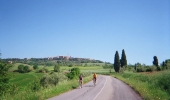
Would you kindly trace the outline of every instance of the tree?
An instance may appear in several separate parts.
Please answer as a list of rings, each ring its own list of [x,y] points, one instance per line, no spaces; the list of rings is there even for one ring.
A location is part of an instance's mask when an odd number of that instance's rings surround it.
[[[121,65],[122,69],[123,67],[127,67],[127,62],[126,55],[124,49],[122,51],[121,61]]]
[[[166,60],[165,63],[165,68],[168,69],[168,60]]]
[[[19,65],[18,68],[18,72],[23,73],[24,71],[24,65]]]
[[[38,65],[36,63],[33,67],[34,69],[38,69]]]
[[[67,74],[67,76],[69,79],[73,79],[78,77],[80,74],[80,69],[78,68],[72,68],[70,73]]]
[[[8,71],[9,68],[13,66],[12,65],[4,63],[0,61],[0,96],[1,96],[6,93],[9,92],[11,87],[10,86],[9,81],[10,77]]]
[[[162,68],[164,71],[165,67],[165,62],[163,60],[162,64]]]
[[[23,73],[30,72],[29,67],[30,66],[19,65],[18,68],[18,72]]]
[[[153,63],[157,68],[157,72],[158,70],[159,72],[160,68],[158,64],[158,60],[157,56],[154,56],[153,59],[154,59]]]
[[[23,70],[24,68],[24,72],[29,72],[30,70],[29,71],[29,66],[24,66]]]
[[[119,72],[120,68],[120,62],[119,55],[118,51],[116,51],[114,61],[114,68],[115,72]]]
[[[154,56],[153,59],[154,59],[153,64],[158,67],[158,60],[157,56]]]
[[[56,72],[60,72],[60,67],[57,63],[54,67],[54,71]]]
[[[136,63],[134,67],[135,71],[137,70],[137,65]]]

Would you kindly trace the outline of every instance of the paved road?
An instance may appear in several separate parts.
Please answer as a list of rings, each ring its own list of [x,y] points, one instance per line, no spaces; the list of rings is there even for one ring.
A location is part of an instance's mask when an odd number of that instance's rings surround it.
[[[83,88],[79,89],[75,89],[71,91],[67,92],[55,97],[48,99],[49,100],[143,100],[133,89],[124,83],[117,79],[110,76],[106,76],[103,75],[99,76],[97,82],[97,84],[94,88],[92,81],[86,84],[84,84]]]

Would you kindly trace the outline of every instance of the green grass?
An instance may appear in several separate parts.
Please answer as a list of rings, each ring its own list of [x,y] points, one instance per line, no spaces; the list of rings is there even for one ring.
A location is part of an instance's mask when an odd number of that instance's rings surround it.
[[[20,87],[24,87],[31,82],[44,75],[43,73],[35,73],[34,69],[32,72],[28,73],[14,73],[12,74],[13,76],[10,80],[11,83],[15,84]],[[106,72],[104,73],[110,72],[110,69],[103,69],[103,67],[101,66],[90,66],[86,67],[80,66],[76,66],[76,67],[80,68],[81,72],[92,72],[101,73]],[[74,67],[74,66],[72,67],[65,66],[61,66],[60,69],[64,72],[68,72],[69,70],[70,69]],[[16,63],[11,69],[10,67],[10,71],[16,70],[18,69],[18,65],[22,64],[20,63]],[[50,71],[53,71],[54,67],[55,66],[48,66],[50,67],[45,67],[46,68]],[[44,66],[38,66],[39,68],[40,69],[44,67]],[[112,71],[113,72],[114,72],[113,68]],[[30,66],[31,68],[33,67],[31,66]]]
[[[74,67],[76,67],[80,68],[81,72],[90,72],[88,71],[92,72],[96,72],[98,73],[105,72],[110,72],[110,69],[103,69],[103,67],[101,66],[89,66],[85,67],[81,66],[75,66],[71,67],[65,66],[60,66],[60,69],[65,72],[66,72],[70,71],[68,70]],[[54,70],[54,66],[46,66],[46,67],[42,65],[37,66],[40,68],[38,69],[42,69],[44,67],[50,71],[53,71]],[[22,64],[20,63],[15,63],[17,64],[13,64],[15,65],[9,69],[9,71],[13,71],[18,69],[18,65]],[[33,66],[27,65],[32,69]],[[114,70],[112,67],[111,71],[114,72]],[[102,63],[98,63],[101,65],[102,65]],[[28,64],[24,64],[22,65],[26,65]],[[88,63],[91,64],[93,63]],[[34,70],[33,71],[34,73]]]
[[[25,87],[30,83],[37,79],[38,79],[44,75],[43,73],[12,73],[12,77],[9,82],[14,84],[18,86],[19,87]]]
[[[165,86],[169,87],[170,90],[170,71],[164,71],[162,72],[155,72],[147,74],[145,73],[136,73],[128,72],[128,73],[126,72],[122,74],[114,74],[113,76],[123,81],[128,84],[132,87],[138,92],[140,93],[142,97],[146,100],[168,100],[170,99],[169,95],[170,95],[169,91],[164,89],[164,85]]]
[[[20,91],[17,95],[13,95],[12,98],[10,94],[9,97],[7,94],[4,98],[3,96],[3,100],[44,100],[50,98],[54,96],[56,96],[63,93],[73,89],[77,88],[79,84],[78,81],[79,80],[73,79],[75,80],[65,81],[60,83],[56,86],[54,86],[47,88],[40,88],[42,89],[37,92],[33,92],[29,90],[30,89],[24,91]],[[91,80],[91,76],[86,77],[84,79],[84,83],[86,83],[90,81]],[[1,100],[1,97],[0,99]]]
[[[77,80],[73,80],[67,81],[60,83],[55,87],[51,87],[47,89],[45,89],[41,88],[41,90],[37,92],[33,92],[31,91],[29,86],[27,86],[31,83],[44,75],[44,73],[35,73],[35,70],[31,71],[33,72],[25,73],[23,73],[11,72],[18,69],[18,65],[22,64],[21,63],[17,63],[11,68],[10,69],[10,73],[12,74],[12,78],[10,79],[10,83],[13,84],[17,85],[19,90],[17,95],[13,95],[12,99],[7,96],[5,98],[9,99],[10,100],[43,100],[62,93],[73,89],[78,86],[78,82]],[[110,69],[103,69],[103,67],[101,66],[90,66],[86,67],[80,66],[75,66],[71,67],[65,66],[61,66],[60,69],[64,72],[68,72],[70,68],[71,69],[75,67],[81,68],[80,69],[80,71],[83,72],[88,72],[105,73],[109,73],[110,71]],[[85,83],[89,81],[90,81],[92,76],[91,76],[84,78]],[[48,66],[50,67],[45,67],[46,68],[50,71],[53,71],[54,67],[55,66]],[[40,69],[44,67],[44,66],[38,66],[39,68]],[[32,66],[29,67],[32,68]],[[8,96],[11,97],[11,95]],[[113,68],[112,71],[113,73]],[[24,65],[26,65],[25,63]]]
[[[48,90],[43,92],[43,94],[44,94],[46,99],[60,94],[73,89],[76,88],[78,88],[79,85],[78,80],[73,80],[69,81],[60,83],[57,87],[48,89]],[[84,83],[86,83],[90,81],[91,81],[91,76],[86,77],[84,79]]]

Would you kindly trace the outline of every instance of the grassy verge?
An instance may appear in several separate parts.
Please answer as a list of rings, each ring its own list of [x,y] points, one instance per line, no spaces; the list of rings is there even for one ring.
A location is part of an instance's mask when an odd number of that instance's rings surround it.
[[[45,90],[44,93],[42,94],[44,94],[46,99],[57,95],[61,94],[65,92],[73,89],[78,88],[79,85],[78,80],[73,80],[69,81],[60,83],[57,87],[53,88],[49,88],[46,92]],[[93,76],[89,76],[84,78],[84,83],[86,83],[90,81],[91,81],[92,77]]]
[[[133,73],[114,74],[113,76],[123,81],[129,85],[133,88],[146,100],[170,100],[169,94],[170,96],[169,90],[168,90],[170,87],[168,87],[170,83],[170,72],[166,71],[167,72],[162,72],[149,74]]]
[[[65,81],[60,83],[56,86],[52,86],[48,88],[41,88],[39,91],[35,92],[34,92],[29,89],[25,89],[25,91],[19,91],[17,94],[13,95],[9,94],[11,95],[5,95],[4,97],[0,98],[0,100],[45,100],[49,98],[63,93],[73,89],[77,88],[79,84],[78,85],[78,80],[74,79],[75,80]],[[92,75],[84,78],[84,83],[85,83],[89,82],[92,78]]]

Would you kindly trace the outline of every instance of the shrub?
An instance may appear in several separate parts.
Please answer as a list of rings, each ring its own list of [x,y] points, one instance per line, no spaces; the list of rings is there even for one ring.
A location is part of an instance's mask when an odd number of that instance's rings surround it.
[[[31,89],[33,92],[37,91],[41,89],[41,85],[39,80],[35,80],[37,81],[33,81],[30,85],[29,83]]]
[[[153,70],[152,71],[151,67],[147,67],[146,70],[146,72],[152,72]]]
[[[69,79],[73,79],[78,77],[80,74],[80,69],[78,68],[72,68],[70,73],[67,74],[67,76]]]
[[[48,73],[50,71],[48,69],[44,67],[45,68],[43,68],[39,70],[38,71],[38,72],[43,73]]]
[[[60,82],[64,81],[68,79],[63,73],[53,73],[49,75],[48,74],[43,77],[40,79],[40,83],[43,87],[47,87],[52,85],[56,85]]]
[[[33,67],[34,69],[38,69],[38,65],[34,65]]]
[[[58,64],[54,66],[54,71],[56,72],[60,72],[60,66]]]
[[[74,65],[71,64],[69,65],[68,66],[68,67],[72,67]]]
[[[4,63],[0,61],[0,96],[1,96],[12,91],[10,90],[13,90],[13,85],[11,85],[9,84],[10,76],[8,70],[11,66],[12,68],[12,65]]]
[[[161,69],[158,65],[157,70],[157,71],[161,71]]]
[[[19,65],[18,68],[18,72],[23,73],[30,72],[31,70],[30,71],[29,66]]]
[[[157,69],[155,66],[151,66],[151,68],[152,72],[157,70]]]
[[[145,69],[142,67],[138,68],[137,67],[137,72],[145,72]]]

